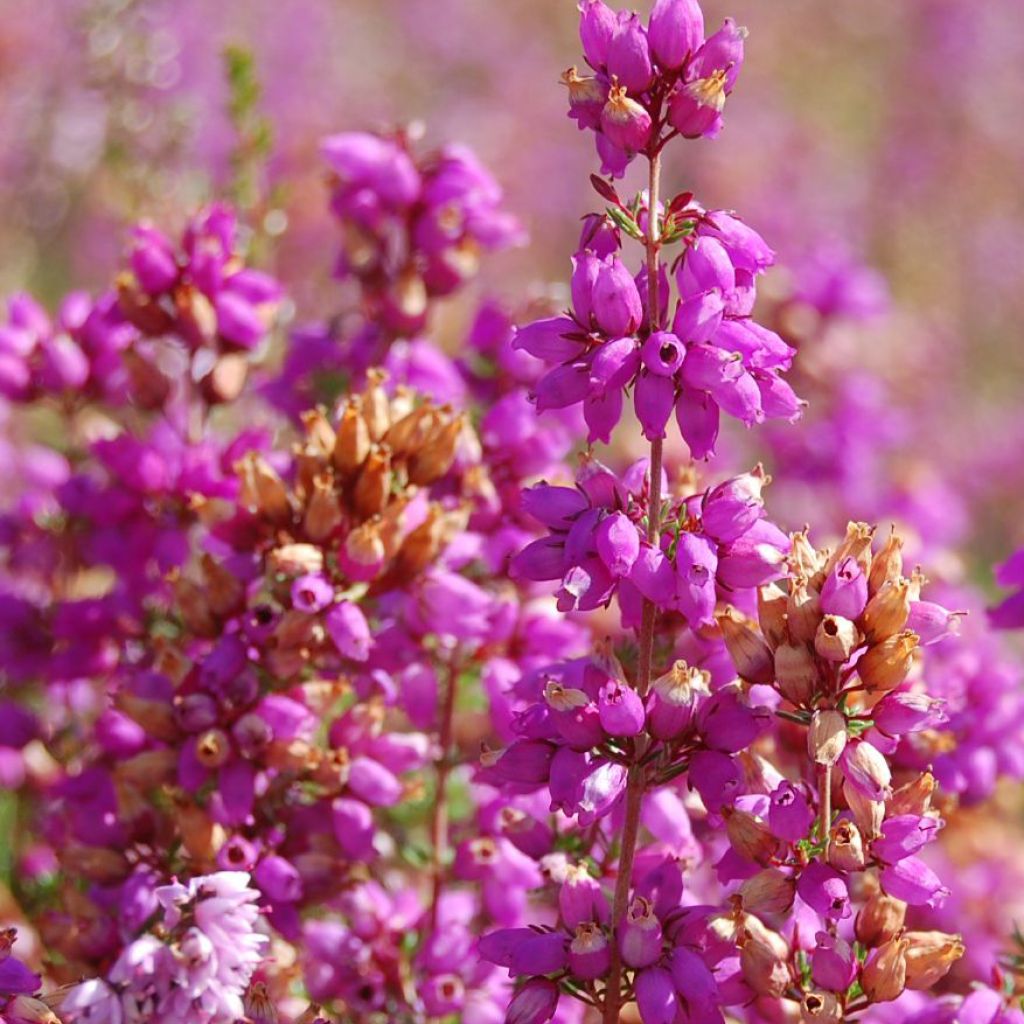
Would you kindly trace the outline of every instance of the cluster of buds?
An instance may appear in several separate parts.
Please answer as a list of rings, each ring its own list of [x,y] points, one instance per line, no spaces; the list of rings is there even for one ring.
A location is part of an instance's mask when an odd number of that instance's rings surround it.
[[[719,771],[721,761],[735,769],[733,756],[746,748],[771,725],[769,709],[752,705],[737,684],[711,691],[709,674],[680,660],[653,682],[650,693],[642,698],[627,682],[623,668],[610,650],[605,649],[600,660],[584,658],[546,666],[531,674],[518,688],[525,699],[513,725],[518,738],[504,750],[484,752],[479,778],[512,794],[547,789],[551,811],[559,811],[586,827],[612,812],[626,789],[629,760],[638,743],[644,743],[647,780],[650,786],[666,785],[690,768],[694,786],[712,805],[731,790]]]
[[[187,1020],[208,1024],[245,1017],[245,998],[250,981],[260,963],[267,938],[256,930],[259,913],[255,902],[259,892],[248,887],[249,876],[243,872],[223,872],[192,878],[187,885],[176,883],[155,889],[154,927],[125,946],[104,980],[94,979],[72,988],[64,996],[59,1007],[65,1024],[146,1020],[158,1024]]]
[[[745,31],[728,18],[720,30],[705,40],[704,15],[697,0],[656,0],[646,27],[636,13],[612,11],[602,0],[584,0],[579,4],[581,39],[585,58],[595,75],[580,75],[576,67],[566,70],[562,79],[569,91],[569,115],[583,129],[594,130],[603,173],[620,177],[636,153],[656,151],[674,135],[688,138],[713,137],[719,133],[726,99],[736,83],[743,60]]]
[[[269,275],[246,265],[240,252],[240,232],[234,212],[225,205],[213,205],[189,220],[179,246],[153,225],[141,223],[134,232],[127,266],[117,278],[116,289],[121,314],[148,340],[125,353],[133,400],[147,408],[162,405],[171,389],[175,373],[156,343],[172,337],[184,344],[190,361],[187,371],[200,386],[207,402],[233,401],[245,385],[250,354],[265,342],[283,294],[280,284]]]
[[[679,1019],[706,1020],[719,1019],[722,1000],[713,972],[702,953],[708,934],[706,908],[683,907],[683,875],[679,862],[669,857],[652,856],[642,865],[626,915],[616,927],[612,927],[609,895],[583,864],[570,864],[558,873],[557,886],[558,926],[545,929],[511,928],[494,931],[479,941],[480,956],[508,970],[512,977],[525,978],[510,1005],[507,1020],[544,1024],[555,1015],[562,992],[593,1003],[599,991],[597,984],[608,976],[614,948],[628,974],[642,1024],[668,1024]]]
[[[928,772],[912,774],[897,788],[888,759],[904,735],[931,729],[945,720],[941,702],[914,689],[911,677],[918,646],[946,636],[957,618],[937,604],[920,599],[921,576],[902,577],[902,541],[895,533],[873,551],[873,529],[853,522],[836,550],[814,550],[804,533],[794,535],[786,589],[774,583],[759,590],[757,624],[730,608],[719,616],[723,637],[741,677],[751,684],[771,685],[781,698],[780,716],[806,728],[806,785],[783,780],[764,794],[742,796],[724,816],[737,870],[744,860],[760,866],[756,891],[783,889],[819,914],[822,928],[813,948],[801,951],[798,959],[783,941],[759,992],[780,998],[798,981],[804,988],[804,1020],[839,1021],[859,1005],[893,1000],[906,989],[931,988],[964,952],[958,936],[904,931],[906,906],[936,906],[949,892],[918,853],[935,838],[943,823],[930,805],[936,781]],[[851,936],[843,922],[854,916],[853,893],[866,897]],[[760,896],[744,901],[749,879],[739,891],[741,905],[756,912]],[[794,761],[804,760],[796,747]]]
[[[70,782],[54,791],[68,823],[63,855],[74,873],[131,891],[141,863],[153,865],[153,844],[167,851],[163,871],[172,875],[184,857],[193,870],[249,870],[277,928],[295,929],[300,908],[324,898],[345,881],[347,863],[372,860],[376,830],[371,808],[394,805],[406,792],[400,777],[429,761],[428,740],[414,732],[399,738],[384,729],[384,705],[377,680],[373,651],[373,597],[413,586],[469,518],[461,477],[450,471],[460,450],[476,451],[464,417],[399,388],[389,396],[382,373],[373,372],[366,387],[346,400],[333,425],[322,411],[311,412],[289,468],[279,473],[262,453],[250,452],[236,464],[241,482],[236,498],[206,499],[197,513],[211,548],[173,577],[174,599],[166,610],[169,627],[144,662],[120,667],[117,700],[96,722],[96,751],[81,785]],[[83,923],[54,936],[69,962],[84,963],[106,952],[115,935],[82,942]],[[59,920],[95,918],[96,907],[81,899]],[[327,745],[317,740],[317,719],[332,710]],[[353,691],[376,698],[351,707]]]
[[[653,544],[646,536],[647,494],[642,488],[646,461],[633,468],[622,480],[592,459],[581,473],[576,488],[555,487],[542,483],[524,493],[523,506],[551,530],[550,534],[531,543],[513,560],[512,573],[529,580],[560,580],[559,607],[563,610],[590,610],[609,603],[616,595],[627,626],[638,624],[644,598],[666,612],[678,612],[692,628],[712,624],[720,596],[761,586],[781,576],[790,538],[766,518],[761,492],[767,479],[761,467],[705,491],[667,500],[660,519],[660,535]]]
[[[844,708],[851,714],[858,699],[862,701],[867,719],[877,713],[880,732],[892,736],[931,724],[928,702],[915,701],[912,693],[894,693],[909,679],[918,648],[943,640],[957,628],[958,614],[920,597],[925,580],[919,570],[909,578],[903,577],[902,539],[893,532],[877,550],[873,550],[874,529],[862,523],[851,523],[845,537],[835,550],[815,550],[804,533],[794,534],[785,589],[777,585],[760,591],[758,616],[760,631],[737,615],[722,616],[723,632],[742,678],[775,685],[781,696],[797,709]]]
[[[722,410],[749,426],[770,418],[797,419],[803,406],[781,374],[791,366],[794,351],[777,334],[752,320],[757,277],[774,263],[774,254],[759,234],[730,212],[702,210],[685,192],[657,212],[659,246],[681,242],[683,247],[673,267],[677,298],[671,325],[665,324],[671,299],[668,274],[659,267],[658,309],[646,316],[650,297],[647,266],[634,277],[618,254],[621,231],[640,239],[651,215],[643,195],[624,205],[611,185],[594,180],[610,203],[606,216],[588,218],[573,265],[572,308],[563,315],[539,320],[518,329],[514,345],[553,367],[534,386],[538,410],[565,408],[580,403],[589,429],[588,441],[608,441],[623,412],[624,395],[631,392],[635,412],[647,440],[663,439],[672,414],[694,458],[706,458],[713,452]]]
[[[124,319],[113,296],[107,295],[94,302],[84,293],[73,293],[64,300],[54,321],[28,294],[13,295],[7,302],[7,323],[0,327],[0,395],[13,402],[31,402],[45,396],[67,403],[79,401],[83,395],[116,404],[124,399],[125,377],[122,361],[137,332]]]
[[[467,522],[468,507],[456,486],[432,498],[430,489],[447,475],[460,451],[475,451],[476,442],[464,415],[424,400],[401,386],[388,395],[385,374],[372,370],[363,390],[343,400],[333,424],[320,409],[304,415],[305,439],[296,447],[292,477],[287,482],[260,453],[245,457],[238,466],[242,485],[234,528],[242,533],[257,530],[262,534],[268,583],[294,614],[306,617],[330,607],[336,612],[336,589],[360,584],[380,591],[412,580]],[[192,615],[203,615],[202,604],[192,601]],[[291,623],[281,622],[281,627],[287,634]]]
[[[415,154],[408,133],[387,136],[352,131],[326,138],[321,151],[331,170],[331,210],[342,226],[343,244],[336,271],[339,277],[356,279],[375,330],[410,337],[426,325],[432,299],[448,295],[476,275],[481,250],[500,250],[522,242],[523,234],[518,222],[502,208],[502,192],[496,181],[467,148],[452,145],[424,155]]]

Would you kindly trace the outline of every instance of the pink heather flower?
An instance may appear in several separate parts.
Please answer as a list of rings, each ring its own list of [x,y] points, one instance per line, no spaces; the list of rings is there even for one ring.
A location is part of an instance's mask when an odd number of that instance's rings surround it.
[[[505,1018],[506,1024],[545,1024],[552,1019],[558,1006],[559,992],[556,983],[545,979],[535,978],[527,982],[516,992],[508,1006]]]
[[[837,564],[826,580],[821,590],[821,605],[823,613],[843,617],[852,621],[857,620],[863,612],[868,598],[868,583],[863,571],[855,559],[847,558]]]
[[[372,643],[372,638],[364,615],[357,605],[349,601],[342,601],[335,604],[329,609],[324,618],[325,627],[331,639],[342,656],[358,662],[367,661]]]
[[[662,929],[651,902],[637,896],[630,905],[617,933],[618,942],[623,961],[631,967],[645,967],[653,963],[660,957],[662,950]]]
[[[149,1008],[147,1018],[157,1024],[168,1024],[185,1018],[203,1024],[220,1024],[244,1015],[243,996],[253,973],[261,962],[266,938],[254,930],[259,915],[255,902],[260,893],[248,887],[249,875],[243,872],[223,872],[193,878],[185,885],[178,883],[156,888],[155,895],[161,908],[165,938],[144,934],[125,947],[110,970],[107,983],[99,980],[88,981],[71,990],[62,1007],[70,1024],[100,1021],[132,1021],[144,1006]]]
[[[848,886],[843,875],[834,869],[818,861],[813,861],[801,871],[797,886],[797,893],[805,903],[824,917],[831,921],[843,920],[852,914]]]
[[[675,70],[682,66],[687,56],[697,51],[704,39],[704,22],[703,13],[697,0],[656,0],[650,14],[648,29],[648,38],[651,50],[659,64],[666,69]]]
[[[856,957],[850,944],[842,939],[834,937],[825,932],[819,932],[816,936],[816,945],[811,954],[811,969],[814,983],[821,988],[836,992],[846,992],[856,976],[858,966]]]

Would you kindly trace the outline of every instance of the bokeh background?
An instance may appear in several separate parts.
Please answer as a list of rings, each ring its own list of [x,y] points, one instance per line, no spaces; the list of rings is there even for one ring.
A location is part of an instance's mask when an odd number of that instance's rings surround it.
[[[928,504],[937,544],[965,552],[962,573],[986,585],[991,565],[1024,539],[1021,475],[1024,290],[1024,20],[1018,0],[715,0],[706,4],[710,23],[729,12],[750,29],[747,61],[720,140],[678,147],[667,170],[669,186],[692,188],[706,205],[737,208],[780,253],[774,291],[788,297],[815,291],[814,315],[828,320],[829,332],[810,330],[804,364],[833,401],[852,402],[843,445],[815,433],[814,404],[795,458],[848,459],[840,497],[850,514],[899,516],[900,501]],[[70,286],[98,289],[111,279],[130,224],[142,215],[175,227],[197,203],[228,190],[237,138],[228,113],[231,93],[222,52],[231,44],[250,54],[273,135],[259,226],[272,240],[262,258],[289,286],[303,318],[329,314],[338,292],[329,275],[336,229],[327,215],[319,141],[328,132],[422,121],[425,146],[456,139],[472,146],[495,172],[532,237],[528,247],[490,260],[478,286],[515,305],[564,283],[581,215],[596,204],[586,178],[595,167],[591,141],[567,119],[559,72],[578,59],[575,4],[568,0],[1,0],[0,5],[0,252],[0,288],[26,288],[52,306]],[[439,325],[447,348],[458,344],[474,296]],[[791,519],[812,518],[798,487],[778,491]],[[865,477],[881,472],[885,494]]]

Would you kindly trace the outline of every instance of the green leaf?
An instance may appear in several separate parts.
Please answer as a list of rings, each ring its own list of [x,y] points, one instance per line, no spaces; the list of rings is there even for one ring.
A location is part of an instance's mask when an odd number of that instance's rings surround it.
[[[608,207],[607,212],[610,217],[617,226],[635,240],[643,240],[644,236],[634,218],[625,210],[615,207]]]

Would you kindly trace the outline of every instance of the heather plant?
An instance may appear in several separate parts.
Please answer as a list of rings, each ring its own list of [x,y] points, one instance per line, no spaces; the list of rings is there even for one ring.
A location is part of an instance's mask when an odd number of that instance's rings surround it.
[[[1020,941],[1011,921],[971,909],[984,890],[994,902],[1018,899],[1019,872],[997,857],[972,854],[971,872],[944,836],[970,831],[1024,774],[1021,672],[1009,644],[990,631],[983,600],[942,559],[947,532],[929,532],[922,504],[899,505],[884,463],[904,435],[869,375],[832,374],[813,346],[842,318],[881,312],[878,278],[843,255],[823,250],[788,292],[776,285],[759,297],[776,257],[739,213],[707,208],[690,191],[663,195],[663,172],[722,131],[747,35],[730,19],[710,33],[697,0],[656,0],[647,18],[586,0],[578,7],[585,71],[565,73],[570,118],[596,137],[600,207],[584,217],[562,303],[479,301],[456,352],[433,336],[453,297],[470,305],[468,289],[486,255],[524,240],[495,177],[461,144],[427,148],[416,126],[386,133],[360,127],[327,137],[328,209],[341,240],[330,319],[289,324],[295,310],[279,276],[261,270],[253,225],[226,203],[209,203],[180,230],[140,222],[131,233],[119,270],[97,298],[74,292],[50,315],[27,295],[10,301],[0,330],[0,387],[23,485],[2,507],[0,775],[16,826],[0,908],[0,1019],[8,1024],[1020,1023]],[[233,113],[244,138],[236,169],[243,208],[257,206],[269,141],[251,65],[236,52]],[[1018,594],[991,612],[991,625],[1018,626]],[[647,186],[623,195],[626,173],[640,165]],[[820,521],[793,531],[773,508]],[[1001,568],[1000,582],[1018,587],[1018,556]],[[937,557],[938,583],[909,560]]]

